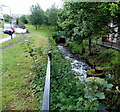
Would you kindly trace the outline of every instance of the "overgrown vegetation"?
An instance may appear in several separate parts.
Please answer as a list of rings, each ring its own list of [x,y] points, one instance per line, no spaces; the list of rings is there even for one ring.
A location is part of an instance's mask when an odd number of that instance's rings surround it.
[[[105,91],[108,92],[109,92],[111,87],[113,86],[112,84],[108,84],[104,79],[96,78],[86,81],[80,81],[77,76],[76,78],[71,70],[70,62],[62,58],[62,55],[58,49],[56,49],[55,44],[53,40],[51,40],[52,46],[53,55],[52,62],[51,88],[51,110],[57,111],[60,110],[64,110],[69,111],[67,110],[78,111],[95,111],[100,110],[105,111],[105,109],[108,106],[101,103],[100,102],[101,99],[105,99]],[[105,108],[101,108],[100,106],[105,106]]]
[[[106,108],[108,106],[103,103],[100,104],[100,100],[103,99],[105,99],[105,92],[109,92],[111,87],[114,85],[108,83],[108,82],[103,79],[94,78],[87,81],[81,81],[76,77],[74,75],[72,71],[71,72],[71,67],[70,62],[64,59],[63,59],[62,55],[55,45],[56,45],[53,39],[51,38],[49,39],[52,46],[52,51],[51,74],[51,107],[50,105],[51,110],[57,111],[60,110],[72,110],[77,111],[75,110],[84,111],[88,111],[105,110],[105,109],[100,107],[101,105]],[[34,76],[34,80],[32,80],[32,84],[35,86],[32,86],[32,91],[38,99],[39,100],[40,100],[42,99],[43,95],[43,88],[45,75],[46,69],[45,71],[46,65],[46,58],[44,58],[43,51],[43,47],[39,47],[37,48],[29,41],[28,41],[23,44],[24,46],[25,52],[27,52],[32,59],[33,72]],[[43,103],[40,101],[41,104]],[[40,105],[40,108],[41,110],[41,106]]]
[[[98,45],[93,44],[92,46],[92,50],[95,54],[91,56],[89,56],[88,49],[87,45],[86,47],[85,45],[85,53],[82,55],[81,56],[82,50],[82,46],[76,44],[77,43],[72,42],[68,42],[69,47],[70,45],[71,50],[73,53],[77,53],[79,57],[80,58],[84,59],[94,68],[98,66],[103,68],[105,75],[104,79],[108,81],[108,82],[113,84],[114,85],[111,91],[107,92],[106,99],[102,101],[104,103],[108,105],[108,110],[112,110],[119,109],[119,86],[120,79],[119,75],[120,69],[119,71],[120,65],[120,52],[113,49],[109,49],[102,47],[101,47]],[[79,47],[79,50],[78,47],[74,47],[76,46],[80,46]],[[109,101],[111,102],[113,103],[109,103]],[[86,43],[85,41],[84,43]],[[118,89],[116,89],[117,87]]]
[[[118,34],[117,37],[119,37],[119,34],[120,24],[118,20],[120,16],[117,15],[120,15],[119,11],[120,9],[120,5],[119,7],[120,2],[113,3],[105,2],[107,3],[97,2],[65,2],[64,7],[59,13],[58,16],[58,33],[63,32],[65,32],[60,35],[60,37],[65,36],[63,37],[70,39],[68,40],[74,41],[78,44],[83,44],[84,47],[83,41],[85,40],[89,40],[89,45],[88,43],[89,50],[89,54],[92,54],[91,47],[91,39],[94,37],[99,37],[110,34],[114,34],[112,35]],[[114,24],[114,28],[109,26],[110,22]],[[116,31],[113,29],[117,27],[119,29]],[[59,37],[59,34],[58,35]]]
[[[92,44],[92,38],[97,40],[97,39],[101,40],[100,38],[105,35],[118,33],[117,37],[115,38],[119,38],[119,33],[120,25],[118,20],[120,16],[117,15],[119,15],[120,5],[119,7],[120,2],[110,3],[95,2],[93,3],[85,2],[87,3],[73,2],[65,2],[64,7],[60,12],[58,16],[58,33],[53,36],[58,42],[60,38],[66,38],[66,40],[68,40],[67,44],[71,49],[72,52],[81,58],[85,59],[93,68],[97,67],[101,67],[104,71],[105,76],[104,79],[109,82],[113,84],[112,90],[108,92],[109,91],[104,91],[104,93],[106,97],[104,100],[100,100],[99,104],[103,104],[106,105],[106,111],[118,111],[119,109],[119,88],[120,76],[119,78],[120,58],[120,52],[113,49],[102,47],[95,44]],[[116,31],[108,25],[111,22],[119,29]],[[86,105],[89,105],[88,101]]]
[[[22,46],[25,52],[26,52],[26,56],[29,57],[27,56],[31,57],[32,65],[32,70],[31,74],[35,75],[34,76],[34,77],[31,82],[31,83],[34,85],[30,87],[32,87],[32,91],[38,100],[40,104],[39,109],[41,109],[41,107],[42,101],[41,101],[43,96],[44,80],[46,69],[47,58],[47,54],[46,53],[48,48],[42,47],[44,46],[39,47],[35,47],[33,41],[32,43],[29,39],[27,42],[23,43],[22,42]]]

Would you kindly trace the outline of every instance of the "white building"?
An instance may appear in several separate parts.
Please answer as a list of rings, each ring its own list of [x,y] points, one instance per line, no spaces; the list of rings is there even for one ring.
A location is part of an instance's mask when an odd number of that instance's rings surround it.
[[[113,30],[117,33],[113,33],[109,34],[109,41],[112,42],[117,43],[115,42],[120,42],[120,37],[118,37],[118,27],[114,27],[116,26],[114,24],[112,20],[109,25],[112,29],[113,27]]]

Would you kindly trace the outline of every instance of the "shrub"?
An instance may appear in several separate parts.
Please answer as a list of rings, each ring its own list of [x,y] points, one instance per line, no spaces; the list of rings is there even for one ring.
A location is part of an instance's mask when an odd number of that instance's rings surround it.
[[[82,48],[81,45],[76,44],[75,42],[69,41],[68,40],[67,45],[71,47],[71,51],[74,53],[81,53],[82,52]]]
[[[99,55],[100,55],[99,58],[101,60],[106,63],[106,62],[110,62],[115,59],[118,55],[118,51],[116,51],[112,49],[107,49],[105,50],[100,52]]]

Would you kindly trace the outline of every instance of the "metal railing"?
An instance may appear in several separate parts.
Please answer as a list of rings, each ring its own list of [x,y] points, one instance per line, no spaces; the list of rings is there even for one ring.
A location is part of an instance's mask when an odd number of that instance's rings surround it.
[[[44,90],[43,100],[42,107],[42,111],[49,111],[50,109],[50,67],[51,57],[51,53],[49,50],[48,57],[48,64],[47,65],[46,76]]]

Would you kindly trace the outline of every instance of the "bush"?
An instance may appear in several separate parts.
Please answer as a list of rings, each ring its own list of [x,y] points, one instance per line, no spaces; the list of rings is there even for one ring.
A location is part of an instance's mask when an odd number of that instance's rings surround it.
[[[105,50],[100,52],[99,55],[99,60],[103,61],[105,63],[111,63],[111,64],[116,62],[117,61],[118,63],[118,58],[119,52],[115,50],[111,49],[107,49]]]
[[[53,38],[57,44],[58,42],[59,44],[60,38],[65,38],[66,36],[65,37],[65,32],[64,31],[60,31],[58,32],[54,32],[53,37]]]
[[[73,40],[73,43],[72,41],[68,41],[67,44],[67,45],[71,47],[72,54],[73,53],[82,53],[82,49],[81,45],[76,44]]]

